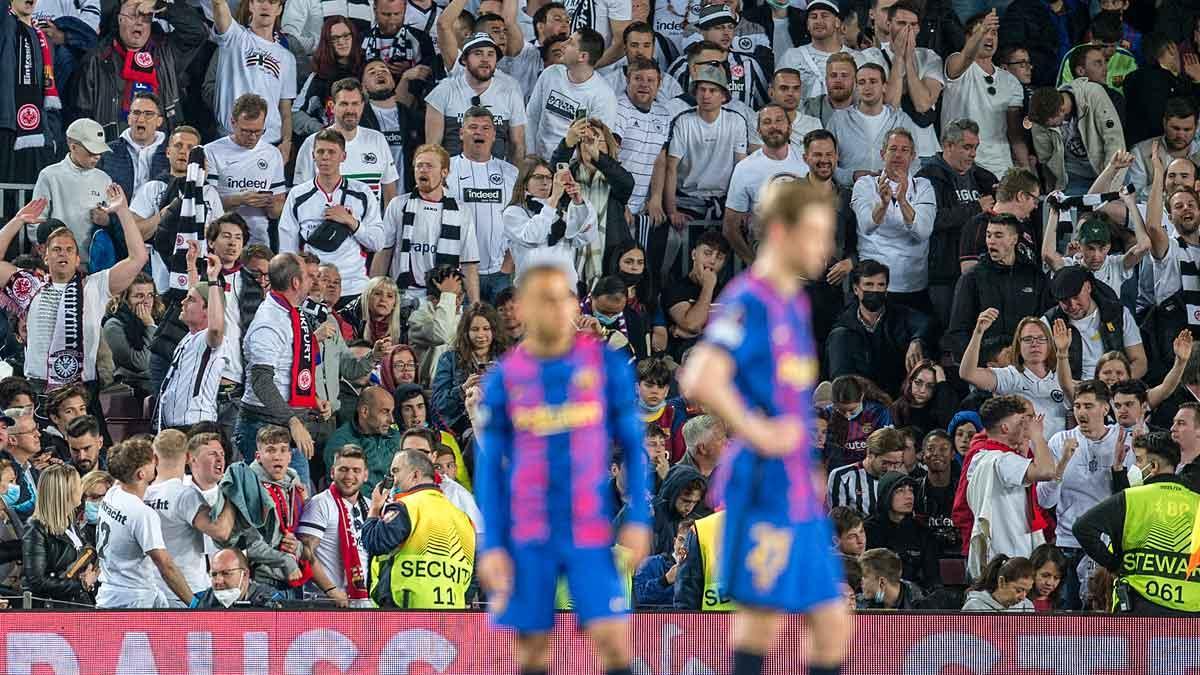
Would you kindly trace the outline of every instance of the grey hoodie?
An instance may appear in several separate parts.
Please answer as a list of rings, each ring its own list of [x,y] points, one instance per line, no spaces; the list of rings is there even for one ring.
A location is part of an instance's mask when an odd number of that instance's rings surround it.
[[[990,591],[974,590],[967,593],[965,602],[962,608],[963,611],[996,611],[1019,612],[1034,612],[1034,607],[1031,601],[1027,598],[1009,607],[1005,607],[995,600]]]

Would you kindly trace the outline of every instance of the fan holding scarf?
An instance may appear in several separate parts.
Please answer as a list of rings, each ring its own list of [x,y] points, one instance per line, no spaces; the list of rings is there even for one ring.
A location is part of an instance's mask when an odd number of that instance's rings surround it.
[[[367,572],[369,557],[362,543],[361,532],[369,510],[367,500],[361,495],[361,489],[368,474],[366,457],[363,449],[357,445],[347,444],[337,449],[330,472],[332,482],[327,490],[316,495],[306,504],[296,533],[304,546],[304,557],[312,562],[313,580],[339,607],[374,607],[369,597]]]
[[[293,443],[291,464],[305,484],[309,479],[309,461],[314,453],[314,441],[308,426],[331,414],[329,403],[318,399],[316,394],[315,369],[321,354],[312,327],[299,307],[309,293],[311,281],[299,256],[292,253],[282,253],[273,257],[269,264],[270,291],[259,307],[244,336],[243,343],[247,385],[241,401],[242,407],[236,430],[239,448],[248,463],[255,456],[257,430],[267,424],[283,426],[290,431]]]
[[[108,301],[126,290],[146,264],[148,256],[139,231],[119,186],[111,183],[107,190],[107,212],[116,215],[122,226],[129,255],[108,270],[86,276],[80,273],[79,249],[72,233],[65,226],[52,231],[47,240],[45,257],[49,273],[21,270],[7,262],[0,262],[0,308],[28,318],[24,375],[38,392],[82,382],[88,386],[94,401],[98,390],[96,360],[101,334],[101,320]],[[43,197],[26,204],[0,231],[0,259],[20,229],[38,221],[47,204]]]

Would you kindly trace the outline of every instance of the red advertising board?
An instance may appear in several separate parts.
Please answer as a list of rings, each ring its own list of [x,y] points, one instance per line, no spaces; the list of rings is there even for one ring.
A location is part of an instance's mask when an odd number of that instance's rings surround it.
[[[480,613],[410,613],[371,611],[263,612],[243,611],[91,612],[7,612],[0,613],[4,648],[0,671],[13,675],[123,674],[283,674],[496,675],[518,672],[510,654],[508,634],[492,630]],[[1008,674],[1033,675],[1200,675],[1200,623],[1184,619],[1142,619],[1090,616],[860,614],[846,673],[922,675]],[[728,616],[715,614],[640,614],[632,618],[636,658],[633,671],[639,675],[708,675],[729,672],[726,639]],[[599,672],[586,640],[569,615],[562,615],[552,641],[555,672],[574,675]],[[800,617],[788,617],[777,652],[767,661],[769,673],[793,675],[803,672],[804,632]]]

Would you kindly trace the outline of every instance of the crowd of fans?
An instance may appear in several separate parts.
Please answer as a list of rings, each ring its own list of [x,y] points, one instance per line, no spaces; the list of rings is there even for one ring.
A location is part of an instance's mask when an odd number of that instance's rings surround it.
[[[713,559],[722,506],[708,491],[728,442],[723,423],[680,396],[676,382],[732,274],[754,263],[758,189],[771,180],[810,181],[837,204],[836,257],[807,287],[821,359],[811,438],[825,470],[836,548],[845,556],[848,601],[863,609],[1111,610],[1122,562],[1096,548],[1103,525],[1091,514],[1127,488],[1179,473],[1191,490],[1200,435],[1200,203],[1197,192],[1200,14],[1192,3],[1056,0],[566,0],[242,0],[81,0],[75,3],[7,2],[0,51],[0,182],[32,185],[32,196],[1,229],[0,411],[0,595],[58,607],[273,606],[316,601],[356,607],[463,608],[482,601],[472,570],[475,536],[484,529],[472,485],[480,378],[524,337],[512,287],[530,265],[562,264],[580,291],[578,327],[635,363],[646,447],[654,493],[629,496],[615,456],[613,493],[654,505],[654,555],[628,574],[633,608],[725,609]],[[127,435],[107,424],[113,400],[132,401],[151,433]]]

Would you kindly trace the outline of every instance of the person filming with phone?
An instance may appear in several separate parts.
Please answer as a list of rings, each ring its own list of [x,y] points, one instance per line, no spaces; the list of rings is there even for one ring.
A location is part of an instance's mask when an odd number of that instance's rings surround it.
[[[569,271],[569,281],[572,289],[576,288],[578,280],[576,258],[578,250],[585,250],[599,240],[598,217],[594,208],[585,198],[567,163],[558,163],[556,169],[540,158],[529,157],[522,165],[510,204],[503,213],[505,235],[509,238],[515,267],[514,283],[518,283],[526,269],[539,265],[557,265]]]

